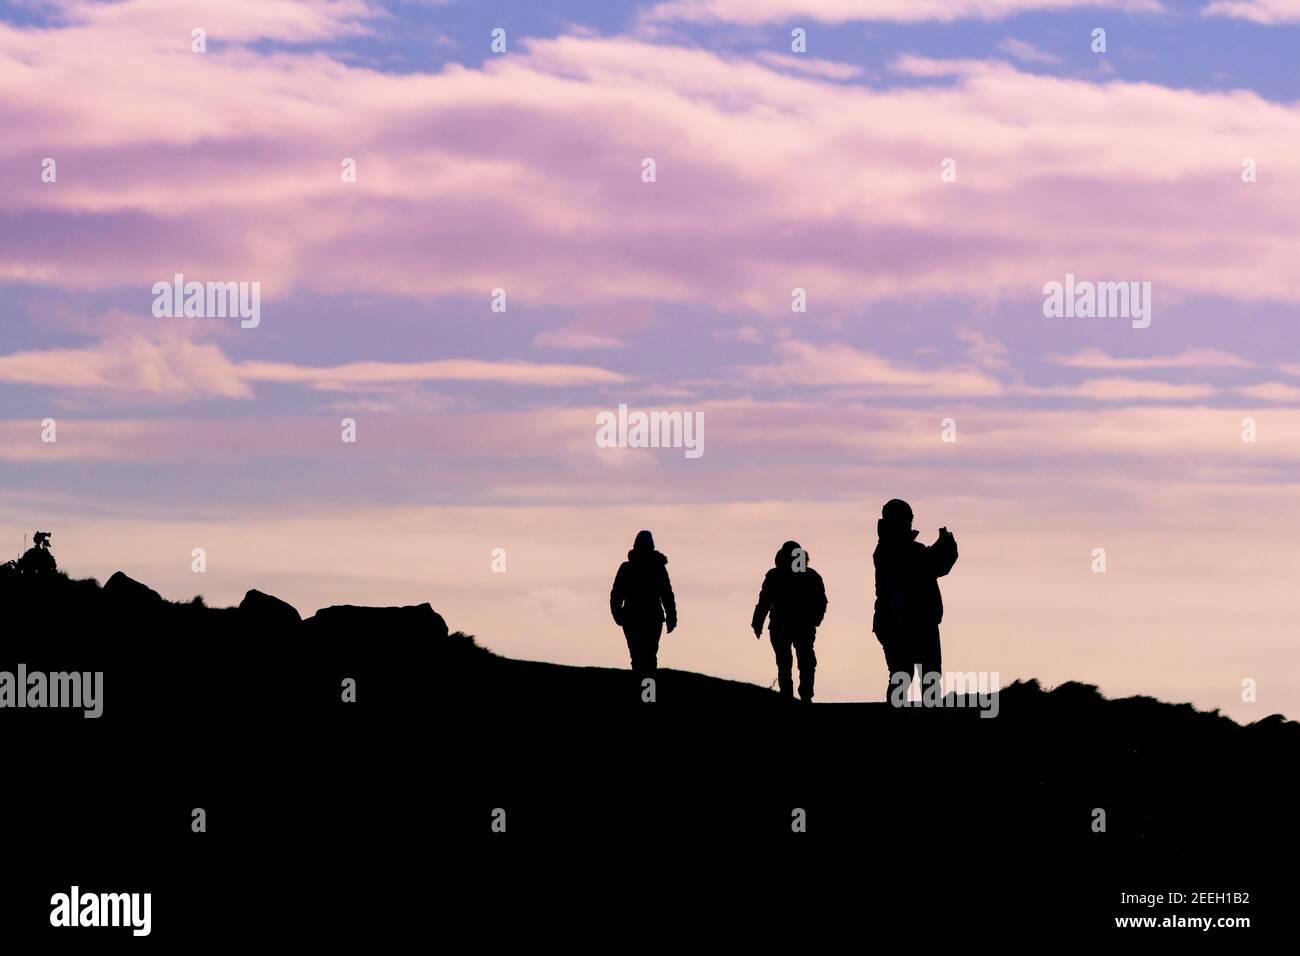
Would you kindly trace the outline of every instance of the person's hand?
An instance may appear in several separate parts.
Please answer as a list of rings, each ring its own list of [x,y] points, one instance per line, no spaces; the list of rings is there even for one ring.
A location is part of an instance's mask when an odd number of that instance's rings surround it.
[[[762,632],[762,625],[754,625],[752,628],[755,634],[756,639],[761,640]]]
[[[671,633],[676,628],[677,624],[676,620],[672,620],[667,623],[667,633]]]

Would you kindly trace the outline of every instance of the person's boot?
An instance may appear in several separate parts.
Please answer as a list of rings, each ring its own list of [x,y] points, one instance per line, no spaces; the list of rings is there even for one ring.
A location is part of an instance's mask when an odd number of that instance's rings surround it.
[[[799,689],[799,694],[801,702],[808,704],[812,703],[813,699],[813,683],[810,675],[806,681],[801,674],[801,679]]]

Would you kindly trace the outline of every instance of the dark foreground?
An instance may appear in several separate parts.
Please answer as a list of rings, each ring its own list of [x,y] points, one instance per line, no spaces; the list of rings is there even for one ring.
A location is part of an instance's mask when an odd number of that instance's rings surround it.
[[[1224,941],[1286,930],[1297,843],[1294,777],[1300,725],[1273,717],[1243,728],[1229,719],[1145,698],[1106,701],[1087,685],[1069,684],[1047,693],[1031,682],[1004,689],[992,720],[971,709],[899,712],[881,704],[784,706],[770,690],[681,672],[661,672],[655,704],[641,703],[627,671],[565,667],[499,659],[448,628],[431,608],[327,610],[304,622],[288,607],[254,598],[241,610],[170,604],[120,578],[105,588],[55,577],[44,584],[0,579],[0,597],[11,612],[0,647],[0,671],[103,671],[103,716],[90,720],[73,710],[0,708],[3,748],[0,925],[10,939],[33,935],[84,951],[286,940],[339,948],[348,940],[459,947],[672,945],[857,946],[900,932],[919,945],[999,938],[1069,939],[1084,933],[1225,934]],[[151,892],[152,932],[138,939],[128,929],[50,928],[50,896],[76,884],[87,892]],[[1250,917],[1251,929],[1116,929],[1115,917]],[[1157,907],[1120,902],[1123,893],[1164,895]],[[207,832],[192,832],[193,809],[205,809]],[[356,681],[356,702],[342,701],[344,680]],[[1193,904],[1195,892],[1229,893]]]

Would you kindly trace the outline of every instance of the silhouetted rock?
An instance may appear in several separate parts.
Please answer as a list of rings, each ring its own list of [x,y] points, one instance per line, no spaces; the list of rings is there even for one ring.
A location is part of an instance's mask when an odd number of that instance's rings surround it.
[[[117,570],[103,586],[103,594],[106,599],[118,604],[129,604],[152,607],[163,605],[163,599],[159,593]]]
[[[339,635],[348,634],[363,637],[386,635],[399,635],[445,639],[449,632],[445,621],[427,602],[417,606],[387,607],[370,607],[346,605],[329,607],[318,610],[315,615],[304,622],[313,631]]]
[[[57,571],[57,562],[49,550],[48,533],[38,533],[36,544],[25,552],[17,562],[17,570],[24,575],[34,575],[51,574]]]
[[[282,600],[255,589],[247,592],[239,607],[242,617],[257,625],[273,628],[278,627],[292,627],[301,623],[301,617],[296,608]]]

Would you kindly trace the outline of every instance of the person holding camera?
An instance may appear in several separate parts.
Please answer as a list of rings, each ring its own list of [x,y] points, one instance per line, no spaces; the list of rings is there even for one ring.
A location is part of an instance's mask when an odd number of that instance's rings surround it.
[[[889,686],[885,699],[900,706],[912,684],[914,668],[920,667],[922,690],[933,685],[938,693],[942,674],[942,662],[939,629],[943,613],[942,599],[937,579],[949,573],[958,556],[955,538],[946,528],[941,528],[936,542],[927,546],[915,540],[920,532],[912,529],[913,513],[909,503],[894,498],[885,504],[877,524],[878,543],[873,554],[876,597],[873,620],[873,630],[884,652],[889,672]]]

